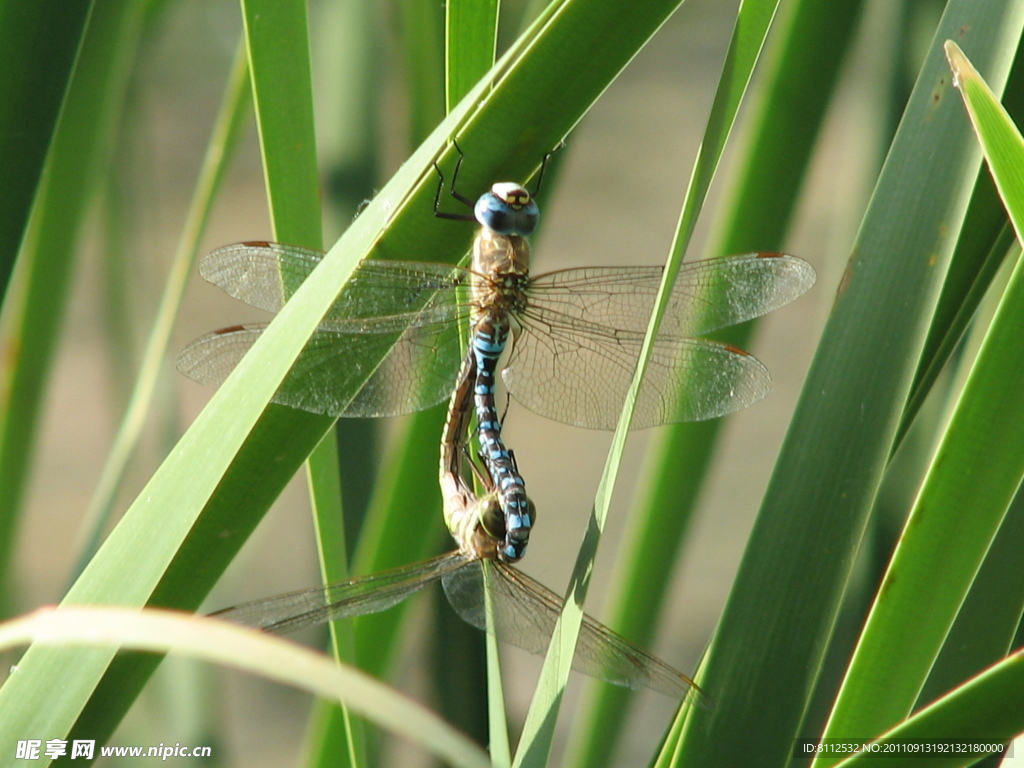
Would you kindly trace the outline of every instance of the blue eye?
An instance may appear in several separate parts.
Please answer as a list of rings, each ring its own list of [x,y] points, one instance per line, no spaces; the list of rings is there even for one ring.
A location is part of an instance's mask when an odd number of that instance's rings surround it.
[[[527,191],[518,185],[504,184],[496,184],[491,190],[480,197],[474,207],[475,218],[485,227],[500,235],[511,235],[528,236],[535,230],[539,220],[539,209]]]

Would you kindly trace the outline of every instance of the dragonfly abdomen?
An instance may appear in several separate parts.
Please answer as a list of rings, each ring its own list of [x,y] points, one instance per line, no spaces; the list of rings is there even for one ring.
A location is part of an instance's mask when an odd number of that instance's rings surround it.
[[[471,342],[476,364],[476,380],[474,386],[474,401],[477,420],[477,428],[484,464],[498,495],[498,500],[505,518],[505,537],[500,552],[505,561],[517,561],[524,555],[535,515],[535,508],[526,495],[525,484],[516,467],[514,460],[502,441],[500,421],[495,404],[496,371],[509,335],[509,323],[503,316],[485,315],[476,324]]]

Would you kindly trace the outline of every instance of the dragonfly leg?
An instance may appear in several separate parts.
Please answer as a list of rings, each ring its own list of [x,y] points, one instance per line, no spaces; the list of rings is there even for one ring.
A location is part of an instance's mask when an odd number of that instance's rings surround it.
[[[551,150],[544,154],[538,173],[534,189],[531,195],[535,199],[540,191],[545,169],[550,158],[554,155],[566,147],[564,140],[562,140]]]
[[[435,161],[434,166],[439,178],[433,209],[435,217],[449,220],[476,221],[474,214],[465,214],[444,212],[440,210],[440,202],[445,183],[444,175]],[[465,156],[454,139],[452,143],[458,154],[458,158],[452,176],[448,191],[449,195],[472,209],[476,202],[456,191],[455,187],[458,174]]]

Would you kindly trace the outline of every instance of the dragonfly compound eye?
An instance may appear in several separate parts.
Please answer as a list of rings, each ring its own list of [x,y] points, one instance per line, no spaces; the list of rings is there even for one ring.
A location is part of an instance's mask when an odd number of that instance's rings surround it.
[[[539,209],[526,190],[519,185],[508,183],[494,184],[490,191],[479,198],[474,208],[475,218],[486,228],[499,235],[509,235],[528,236],[535,230],[539,220]]]

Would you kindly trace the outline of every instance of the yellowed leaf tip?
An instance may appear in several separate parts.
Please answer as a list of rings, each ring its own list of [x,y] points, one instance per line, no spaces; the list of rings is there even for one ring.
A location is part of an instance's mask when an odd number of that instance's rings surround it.
[[[944,44],[944,50],[950,65],[953,76],[953,83],[956,88],[961,88],[961,82],[964,75],[969,77],[977,74],[967,58],[957,44],[951,40],[947,40]]]

